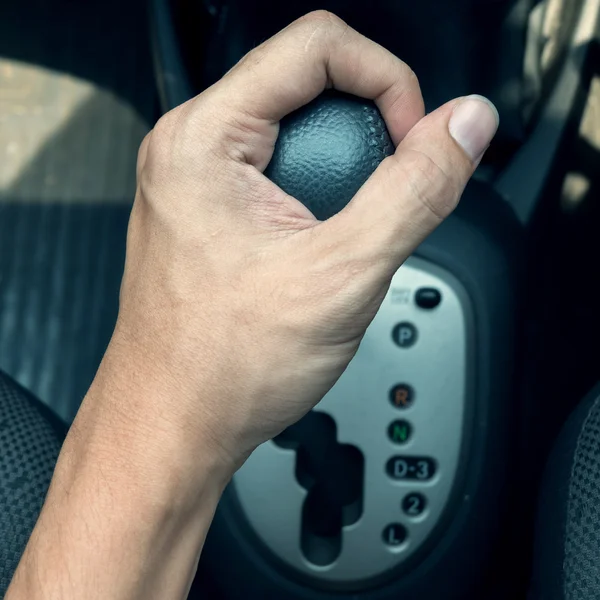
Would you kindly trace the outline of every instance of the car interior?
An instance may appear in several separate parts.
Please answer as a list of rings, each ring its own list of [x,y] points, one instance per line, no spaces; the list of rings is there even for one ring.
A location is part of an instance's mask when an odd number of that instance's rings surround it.
[[[41,508],[63,439],[99,364],[116,320],[128,217],[134,193],[136,151],[144,135],[164,113],[211,86],[254,47],[308,11],[326,8],[403,59],[417,74],[428,111],[455,97],[476,93],[490,97],[500,113],[500,129],[454,212],[396,272],[384,301],[347,370],[314,411],[251,454],[224,492],[205,545],[189,598],[324,600],[590,600],[600,598],[600,62],[599,58],[600,0],[321,0],[160,0],[142,1],[3,0],[0,13],[0,589],[3,598]],[[382,160],[395,150],[375,103],[331,89],[284,119],[266,175],[323,220],[341,211]]]

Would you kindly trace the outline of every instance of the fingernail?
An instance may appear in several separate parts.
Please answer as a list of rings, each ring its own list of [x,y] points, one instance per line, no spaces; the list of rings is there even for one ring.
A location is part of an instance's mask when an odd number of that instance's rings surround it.
[[[493,103],[483,96],[473,95],[465,97],[455,108],[449,122],[449,132],[454,139],[465,151],[473,162],[477,162],[486,150],[498,129],[499,121],[499,114]]]

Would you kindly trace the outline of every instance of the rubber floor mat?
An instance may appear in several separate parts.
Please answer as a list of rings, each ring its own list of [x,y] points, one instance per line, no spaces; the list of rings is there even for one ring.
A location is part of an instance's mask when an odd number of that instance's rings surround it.
[[[126,206],[25,205],[5,203],[0,205],[0,271],[2,278],[0,301],[0,364],[4,370],[46,402],[65,420],[71,421],[93,377],[111,333],[116,317],[126,229],[129,210]]]
[[[114,326],[124,254],[127,221],[135,188],[135,165],[138,146],[155,118],[157,107],[152,71],[145,0],[88,0],[82,3],[71,0],[3,0],[0,4],[0,367],[41,399],[67,421],[71,421],[95,373]]]

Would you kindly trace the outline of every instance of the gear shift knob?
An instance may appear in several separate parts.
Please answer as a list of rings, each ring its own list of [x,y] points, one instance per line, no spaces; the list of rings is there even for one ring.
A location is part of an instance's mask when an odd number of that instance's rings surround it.
[[[279,135],[272,159],[265,174],[285,191],[296,198],[311,210],[316,218],[324,220],[339,212],[351,199],[384,158],[395,151],[384,121],[375,104],[371,101],[332,91],[323,94],[282,121]]]

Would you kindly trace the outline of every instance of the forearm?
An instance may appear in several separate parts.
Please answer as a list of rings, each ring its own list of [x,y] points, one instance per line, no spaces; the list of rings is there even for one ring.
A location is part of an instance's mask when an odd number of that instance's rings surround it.
[[[185,599],[192,580],[205,536],[227,477],[217,458],[209,449],[202,455],[188,456],[183,440],[164,419],[159,424],[148,414],[143,429],[136,425],[140,420],[124,418],[110,409],[114,399],[106,386],[96,382],[90,391],[64,445],[43,510],[7,595],[7,600],[134,599]],[[135,398],[118,398],[123,406],[135,407]],[[139,390],[148,402],[147,390]]]

